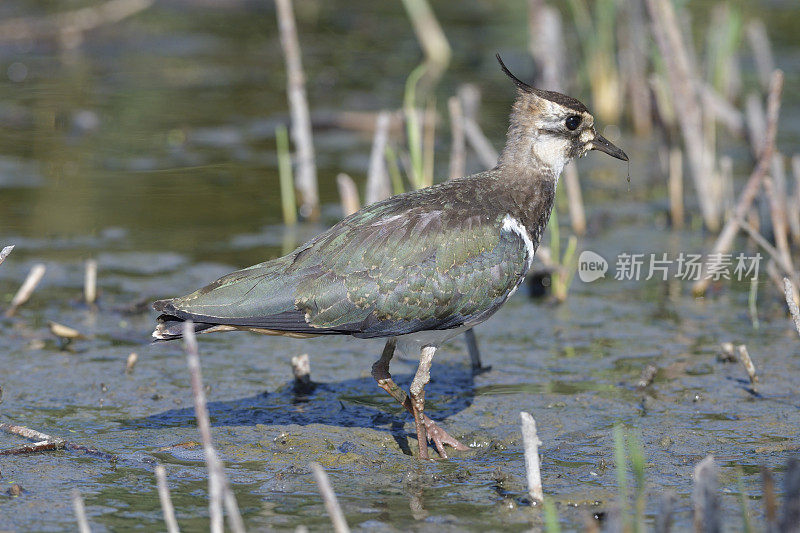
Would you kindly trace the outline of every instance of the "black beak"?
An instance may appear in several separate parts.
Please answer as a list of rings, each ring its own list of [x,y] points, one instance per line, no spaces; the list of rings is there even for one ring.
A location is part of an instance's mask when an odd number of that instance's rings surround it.
[[[599,134],[595,133],[595,137],[591,142],[592,146],[591,150],[598,150],[606,153],[618,159],[625,161],[630,161],[626,153]]]

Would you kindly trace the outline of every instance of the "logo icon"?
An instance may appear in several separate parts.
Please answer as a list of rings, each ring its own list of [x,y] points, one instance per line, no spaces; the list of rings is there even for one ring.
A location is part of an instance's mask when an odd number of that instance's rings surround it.
[[[601,256],[593,251],[586,250],[581,253],[578,260],[578,275],[581,280],[586,283],[592,282],[600,278],[604,278],[608,268],[608,262]]]

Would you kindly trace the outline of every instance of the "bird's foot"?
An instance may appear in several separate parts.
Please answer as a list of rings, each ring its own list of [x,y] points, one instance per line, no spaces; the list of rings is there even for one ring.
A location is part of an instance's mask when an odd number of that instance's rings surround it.
[[[440,456],[445,459],[448,457],[443,446],[447,445],[457,450],[462,451],[468,450],[469,448],[443,430],[431,419],[425,415],[423,415],[427,438],[431,440]]]

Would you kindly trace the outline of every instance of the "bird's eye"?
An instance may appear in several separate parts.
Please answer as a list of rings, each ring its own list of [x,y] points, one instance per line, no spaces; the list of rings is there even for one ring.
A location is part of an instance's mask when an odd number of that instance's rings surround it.
[[[577,129],[581,122],[581,117],[577,115],[572,115],[567,118],[565,122],[565,126],[571,131]]]

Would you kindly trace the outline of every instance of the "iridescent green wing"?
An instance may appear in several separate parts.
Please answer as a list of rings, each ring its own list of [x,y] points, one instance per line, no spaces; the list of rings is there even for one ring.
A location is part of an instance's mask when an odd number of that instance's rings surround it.
[[[318,276],[304,276],[296,289],[296,305],[312,328],[349,330],[362,337],[395,335],[430,329],[446,329],[481,321],[497,309],[521,280],[526,270],[528,251],[524,241],[517,233],[503,228],[503,221],[479,216],[457,217],[440,210],[410,210],[398,216],[373,217],[372,221],[351,220],[337,231],[316,240],[301,251],[292,269],[320,272]]]

